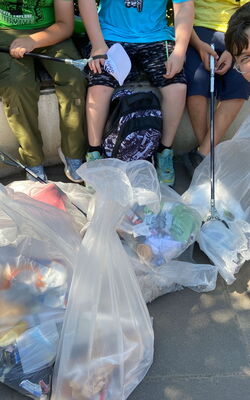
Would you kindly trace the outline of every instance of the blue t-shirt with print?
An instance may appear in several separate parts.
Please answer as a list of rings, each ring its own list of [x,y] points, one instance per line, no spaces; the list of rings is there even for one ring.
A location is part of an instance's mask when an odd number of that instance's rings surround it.
[[[140,43],[147,43],[165,40],[174,40],[174,27],[167,27],[166,15],[166,11],[168,0],[101,0],[99,8],[99,17],[102,30],[105,40],[109,40],[121,42]],[[174,3],[182,3],[190,0],[173,0]]]

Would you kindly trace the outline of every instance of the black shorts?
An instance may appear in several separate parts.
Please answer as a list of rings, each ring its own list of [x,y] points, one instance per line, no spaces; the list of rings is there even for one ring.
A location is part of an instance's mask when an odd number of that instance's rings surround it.
[[[178,83],[187,84],[183,70],[172,78],[167,79],[163,76],[166,72],[166,68],[165,63],[168,57],[173,52],[175,41],[160,41],[162,42],[144,43],[130,43],[122,42],[121,45],[123,46],[130,58],[133,66],[128,76],[125,81],[125,83],[137,80],[139,73],[134,66],[134,64],[140,68],[147,76],[152,85],[156,87],[164,87],[171,84]],[[89,73],[89,86],[101,85],[116,88],[120,86],[117,80],[103,69],[101,74],[97,74]],[[116,42],[110,41],[105,41],[109,48]]]

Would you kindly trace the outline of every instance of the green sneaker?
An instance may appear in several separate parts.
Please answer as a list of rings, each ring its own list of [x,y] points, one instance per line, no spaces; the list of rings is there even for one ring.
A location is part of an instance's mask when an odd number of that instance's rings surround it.
[[[165,183],[170,186],[174,185],[175,178],[175,174],[173,164],[173,150],[171,149],[164,149],[160,154],[159,151],[156,155],[156,169],[158,177],[160,183]]]
[[[103,157],[100,153],[99,151],[95,151],[91,152],[87,152],[86,156],[86,160],[87,162],[92,161],[94,161],[99,159],[103,159]]]

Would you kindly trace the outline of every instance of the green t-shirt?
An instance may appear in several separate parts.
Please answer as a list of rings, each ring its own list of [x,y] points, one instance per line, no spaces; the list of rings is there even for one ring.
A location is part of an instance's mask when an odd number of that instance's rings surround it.
[[[25,29],[35,29],[44,28],[51,25],[55,22],[54,7],[54,0],[0,0],[0,28]]]

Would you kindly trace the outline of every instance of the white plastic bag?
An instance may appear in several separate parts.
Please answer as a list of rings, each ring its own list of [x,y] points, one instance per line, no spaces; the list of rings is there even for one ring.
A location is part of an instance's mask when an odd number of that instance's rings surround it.
[[[34,200],[22,193],[15,192],[11,189],[0,185],[0,223],[1,227],[0,246],[0,381],[25,395],[37,400],[44,400],[48,398],[50,390],[50,383],[57,346],[67,301],[67,297],[76,256],[80,243],[80,237],[70,216],[52,206]]]
[[[138,280],[144,299],[146,303],[151,302],[161,295],[181,290],[187,287],[197,292],[206,292],[214,290],[216,286],[218,269],[213,265],[209,264],[197,264],[193,261],[191,256],[192,246],[182,256],[185,260],[172,260],[159,267],[144,263],[137,256],[127,245],[124,245],[126,251],[129,256]]]
[[[77,230],[83,235],[87,221],[86,216],[90,200],[92,195],[88,189],[83,186],[74,183],[50,182],[46,184],[28,180],[24,181],[15,181],[7,186],[17,192],[25,193],[30,197],[42,202],[44,202],[62,210],[69,214],[76,225]]]
[[[150,318],[133,270],[116,232],[116,228],[127,209],[135,202],[157,203],[158,198],[152,188],[158,185],[154,167],[146,161],[136,161],[128,163],[112,159],[107,159],[88,163],[78,169],[79,175],[96,190],[95,197],[95,209],[93,217],[83,240],[72,284],[53,380],[52,400],[93,400],[100,399],[125,400],[144,377],[153,360],[153,344],[154,336]]]
[[[210,212],[210,167],[209,156],[205,158],[195,171],[190,187],[183,195],[183,199],[187,204],[196,208],[205,222],[201,229],[198,241],[200,247],[209,258],[218,268],[220,273],[227,283],[230,284],[235,280],[235,275],[246,260],[250,259],[250,150],[250,116],[242,125],[237,133],[231,140],[225,141],[216,146],[215,153],[215,205],[221,221],[213,221],[206,222]]]
[[[226,225],[220,221],[207,221],[202,227],[198,240],[200,247],[210,259],[218,268],[221,275],[228,284],[234,283],[235,275],[246,260],[250,260],[250,224],[241,220],[237,220]]]

